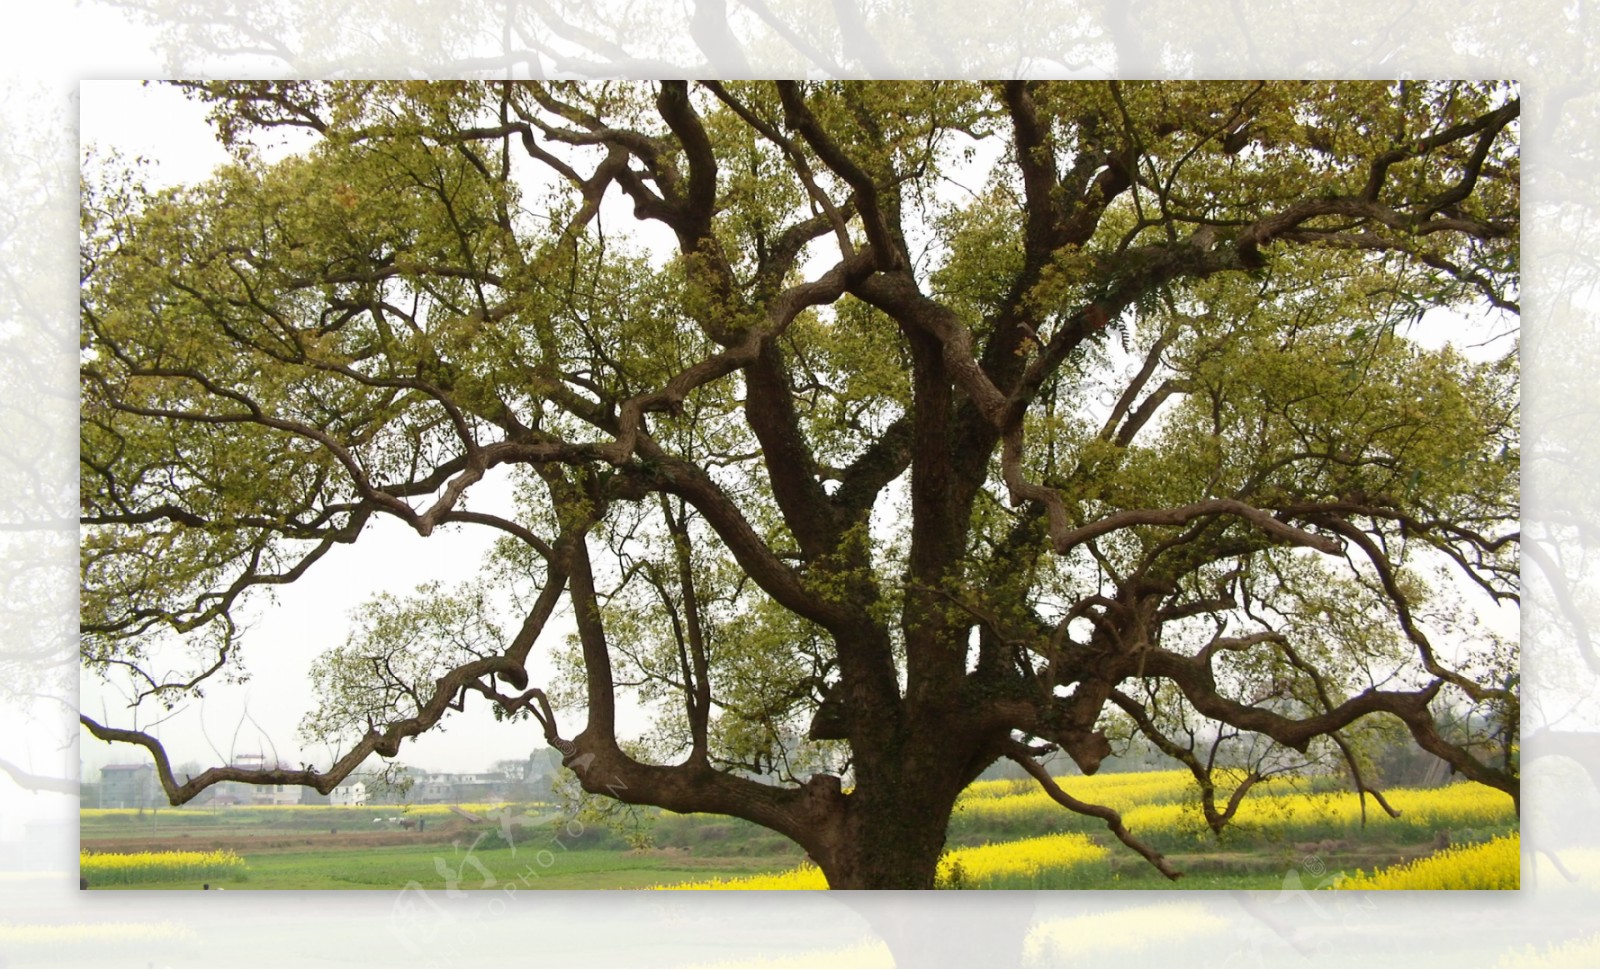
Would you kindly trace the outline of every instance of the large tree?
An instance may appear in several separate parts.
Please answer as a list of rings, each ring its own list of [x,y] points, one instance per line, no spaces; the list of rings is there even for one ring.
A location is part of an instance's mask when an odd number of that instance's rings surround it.
[[[1172,868],[1108,809],[1079,801],[1039,760],[1059,749],[1088,772],[1134,734],[1194,772],[1207,821],[1220,831],[1252,784],[1271,772],[1327,762],[1373,793],[1367,746],[1395,730],[1474,780],[1517,794],[1515,649],[1477,618],[1487,603],[1517,601],[1518,98],[1510,85],[1449,83],[247,83],[192,84],[238,160],[198,186],[150,192],[133,177],[96,176],[85,185],[82,308],[83,661],[135,679],[141,701],[169,704],[236,669],[240,611],[256,591],[318,575],[318,560],[386,516],[426,536],[447,525],[495,532],[494,560],[465,578],[365,604],[354,631],[308,673],[306,731],[346,745],[334,764],[258,773],[220,766],[179,780],[153,735],[83,717],[94,736],[148,747],[175,804],[224,779],[332,787],[371,754],[389,755],[469,702],[538,728],[587,791],[624,802],[740,816],[803,845],[835,887],[930,887],[957,795],[997,759],[1016,760],[1067,810],[1093,814],[1168,874]],[[277,128],[301,132],[303,149],[269,163],[253,145]],[[619,729],[619,704],[659,715],[645,737]]]

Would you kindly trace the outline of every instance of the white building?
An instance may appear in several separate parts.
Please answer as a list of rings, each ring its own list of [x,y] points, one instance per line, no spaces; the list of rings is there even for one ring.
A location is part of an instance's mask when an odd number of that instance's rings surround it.
[[[367,802],[367,792],[365,783],[359,781],[352,784],[335,787],[330,794],[330,804],[334,806],[364,806]]]
[[[302,786],[296,785],[275,784],[271,785],[256,786],[254,804],[261,805],[296,805],[301,804]]]

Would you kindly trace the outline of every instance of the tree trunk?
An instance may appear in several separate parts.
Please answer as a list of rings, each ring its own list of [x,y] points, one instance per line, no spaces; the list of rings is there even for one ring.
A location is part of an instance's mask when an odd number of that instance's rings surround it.
[[[937,864],[943,850],[953,802],[932,805],[920,798],[920,791],[903,789],[878,798],[857,800],[858,794],[853,792],[845,815],[825,858],[818,859],[831,889],[934,889]]]
[[[953,729],[944,732],[914,731],[891,747],[888,757],[869,756],[856,762],[856,788],[845,797],[844,811],[837,816],[822,854],[816,857],[833,889],[932,889],[956,800],[978,769],[969,770],[954,753],[967,747],[960,732]]]

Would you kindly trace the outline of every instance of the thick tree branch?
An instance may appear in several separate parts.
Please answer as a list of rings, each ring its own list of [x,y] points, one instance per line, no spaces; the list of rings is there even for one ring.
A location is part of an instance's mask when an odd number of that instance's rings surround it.
[[[1183,525],[1197,518],[1213,516],[1230,516],[1239,518],[1276,541],[1307,547],[1331,555],[1341,554],[1344,548],[1334,539],[1297,528],[1263,510],[1232,499],[1213,499],[1172,508],[1125,510],[1076,529],[1066,529],[1064,519],[1059,526],[1052,516],[1051,537],[1057,551],[1064,553],[1084,543],[1117,530],[1139,526],[1160,526]],[[1025,484],[1018,474],[1014,490],[1021,498],[1060,503],[1059,496],[1052,490]]]
[[[180,783],[174,776],[168,755],[160,740],[145,732],[104,726],[80,713],[80,721],[97,739],[135,744],[145,748],[154,760],[158,778],[172,805],[182,805],[217,782],[234,781],[256,784],[285,784],[311,787],[322,794],[327,794],[374,753],[387,757],[396,756],[403,740],[414,737],[433,727],[452,708],[455,698],[479,678],[511,668],[511,663],[502,656],[476,660],[453,669],[435,681],[433,693],[413,716],[390,723],[382,731],[374,727],[326,771],[307,769],[294,770],[279,768],[259,770],[229,766],[213,767]]]
[[[798,82],[778,82],[778,91],[785,110],[785,124],[796,130],[822,161],[854,190],[857,208],[862,218],[867,239],[876,255],[879,269],[890,271],[903,267],[906,258],[894,244],[880,201],[877,183],[826,132],[807,106]]]

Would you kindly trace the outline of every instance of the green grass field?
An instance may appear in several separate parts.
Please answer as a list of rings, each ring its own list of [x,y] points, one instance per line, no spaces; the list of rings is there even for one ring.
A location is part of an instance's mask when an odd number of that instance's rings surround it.
[[[248,877],[212,882],[213,888],[240,890],[296,889],[363,890],[394,890],[417,884],[429,890],[582,889],[639,889],[667,882],[743,875],[792,864],[794,860],[734,859],[696,859],[669,853],[608,850],[567,850],[556,846],[533,844],[517,848],[478,849],[466,854],[465,846],[437,845],[391,846],[335,852],[271,852],[248,856]],[[142,890],[201,889],[197,882],[150,882],[133,885],[94,887]]]

